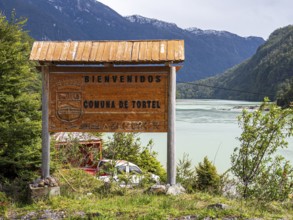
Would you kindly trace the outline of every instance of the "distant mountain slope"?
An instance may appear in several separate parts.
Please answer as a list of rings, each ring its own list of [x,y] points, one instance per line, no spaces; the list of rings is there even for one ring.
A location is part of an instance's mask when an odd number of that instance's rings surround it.
[[[293,26],[292,25],[278,29],[271,34],[267,42],[258,49],[255,55],[248,60],[228,70],[222,74],[206,79],[194,82],[196,84],[207,85],[217,88],[205,87],[201,86],[181,85],[178,87],[181,98],[211,98],[222,99],[253,100],[263,100],[264,96],[268,96],[272,100],[274,100],[281,84],[293,78]],[[239,92],[239,90],[248,92],[247,93]],[[230,90],[218,89],[220,88],[226,88]]]
[[[123,17],[107,6],[95,0],[0,0],[0,11],[8,17],[10,16],[12,10],[15,9],[17,16],[27,17],[28,21],[26,27],[32,37],[38,40],[107,40],[152,39],[185,39],[186,60],[182,69],[179,73],[177,79],[183,81],[188,81],[200,79],[217,74],[241,62],[254,54],[258,46],[264,43],[264,39],[257,37],[241,37],[228,32],[210,31],[203,31],[195,28],[187,29],[182,29],[174,24],[169,23],[136,15],[127,17]]]

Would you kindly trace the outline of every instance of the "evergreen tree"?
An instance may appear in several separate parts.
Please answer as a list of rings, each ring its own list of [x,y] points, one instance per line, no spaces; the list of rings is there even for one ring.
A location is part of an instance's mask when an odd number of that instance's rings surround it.
[[[13,179],[16,177],[30,178],[31,171],[38,169],[40,165],[40,136],[41,132],[40,93],[40,82],[39,77],[35,70],[34,64],[29,61],[29,57],[32,41],[26,33],[21,30],[26,20],[16,20],[14,15],[9,23],[4,16],[0,14],[0,168],[2,177]]]
[[[281,106],[283,108],[289,108],[292,104],[290,103],[293,103],[293,76],[291,79],[287,79],[286,81],[281,84],[277,94],[277,105]]]
[[[209,161],[207,157],[205,157],[203,163],[200,162],[196,168],[197,178],[196,183],[197,181],[197,188],[200,190],[209,192],[214,193],[220,193],[220,188],[221,178],[219,174],[217,172],[216,167],[211,163],[213,162]]]

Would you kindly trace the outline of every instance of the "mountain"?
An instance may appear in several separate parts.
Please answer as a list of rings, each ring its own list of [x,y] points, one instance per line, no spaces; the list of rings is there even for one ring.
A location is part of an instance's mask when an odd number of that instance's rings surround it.
[[[202,80],[194,82],[198,86],[179,84],[178,89],[181,98],[204,98],[223,99],[246,100],[261,101],[266,96],[273,100],[277,99],[278,92],[284,90],[292,90],[293,74],[293,25],[288,26],[274,31],[270,36],[266,43],[259,47],[256,53],[251,58],[219,75]]]
[[[0,12],[5,15],[9,20],[12,9],[15,9],[17,17],[27,17],[28,21],[25,28],[34,39],[39,40],[128,40],[151,39],[185,39],[185,55],[186,59],[181,70],[176,78],[181,81],[188,81],[200,79],[217,74],[251,57],[259,46],[264,43],[264,39],[257,37],[241,37],[231,33],[223,31],[205,31],[195,28],[183,29],[174,24],[165,22],[155,19],[146,18],[138,15],[124,17],[119,14],[107,6],[95,0],[0,0]]]

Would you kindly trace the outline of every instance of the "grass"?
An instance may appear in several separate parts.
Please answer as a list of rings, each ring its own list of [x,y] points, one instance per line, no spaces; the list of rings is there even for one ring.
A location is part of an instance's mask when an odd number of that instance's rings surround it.
[[[260,205],[255,201],[249,201],[235,200],[200,192],[192,194],[185,194],[178,196],[154,195],[145,193],[143,189],[140,188],[120,190],[118,186],[113,186],[105,191],[99,189],[104,186],[98,181],[92,177],[84,174],[77,170],[71,171],[63,171],[59,174],[61,189],[61,196],[39,201],[29,204],[7,203],[5,210],[2,214],[0,208],[0,215],[9,218],[12,213],[19,218],[31,212],[37,212],[41,210],[53,210],[57,212],[65,211],[67,219],[78,219],[78,213],[84,212],[88,219],[151,219],[170,219],[179,218],[185,216],[196,216],[200,219],[207,217],[215,219],[222,219],[226,217],[233,217],[239,219],[257,218],[268,219],[290,219],[293,214],[293,201],[279,202],[274,202]],[[230,206],[228,210],[212,209],[208,209],[207,206],[216,203],[223,203]]]
[[[225,217],[234,217],[238,219],[254,218],[273,219],[289,219],[293,214],[292,204],[287,204],[287,207],[279,203],[272,203],[265,206],[258,206],[253,202],[241,202],[237,200],[231,200],[221,197],[213,196],[203,193],[199,193],[188,195],[187,194],[178,196],[152,195],[144,194],[138,190],[129,190],[126,195],[120,196],[115,196],[107,197],[102,199],[98,196],[93,195],[89,196],[84,196],[77,198],[70,198],[61,196],[52,198],[46,201],[40,201],[30,205],[13,207],[14,211],[20,216],[32,211],[43,210],[66,211],[68,218],[73,218],[79,210],[89,215],[99,213],[100,216],[95,218],[106,219],[167,219],[178,218],[184,216],[196,215],[200,218],[208,217],[221,219]],[[232,208],[225,210],[207,209],[208,205],[218,202],[228,204]]]

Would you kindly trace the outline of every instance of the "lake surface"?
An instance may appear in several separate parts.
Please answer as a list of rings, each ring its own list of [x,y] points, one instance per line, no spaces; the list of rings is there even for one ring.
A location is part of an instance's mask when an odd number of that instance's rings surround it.
[[[220,173],[225,172],[230,166],[230,155],[232,154],[235,147],[239,146],[239,141],[235,138],[240,137],[242,131],[238,125],[237,117],[241,112],[240,106],[247,107],[259,105],[261,103],[255,102],[217,100],[177,100],[176,109],[176,161],[182,158],[184,153],[188,154],[194,165],[196,165],[203,160],[204,156],[208,156],[209,160],[213,161]],[[152,149],[158,153],[158,158],[166,168],[167,140],[167,133],[143,133],[139,135],[144,145],[152,138],[154,142],[154,145]],[[293,163],[293,138],[288,139],[289,144],[288,148],[284,150],[280,150],[280,153]]]

